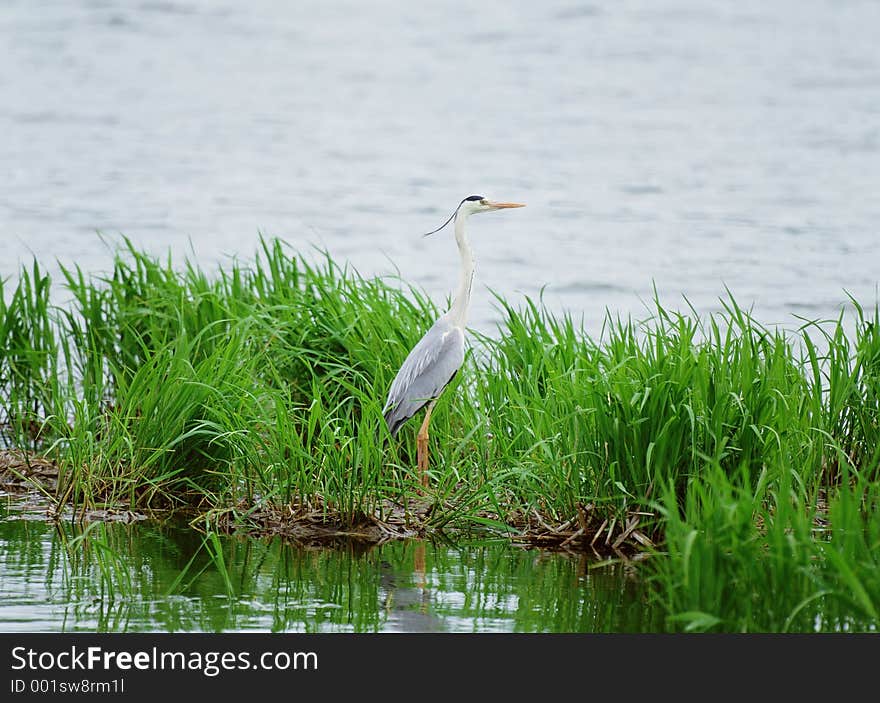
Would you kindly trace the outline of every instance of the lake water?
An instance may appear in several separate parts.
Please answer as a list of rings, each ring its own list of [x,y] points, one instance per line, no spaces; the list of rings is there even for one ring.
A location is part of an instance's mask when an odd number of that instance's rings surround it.
[[[662,614],[647,601],[646,589],[632,568],[620,564],[591,569],[587,557],[523,550],[497,540],[450,545],[437,542],[388,543],[374,548],[357,547],[311,550],[274,540],[223,538],[223,568],[204,546],[202,536],[190,529],[145,523],[97,525],[82,542],[73,541],[83,530],[66,524],[59,528],[0,503],[0,632],[217,632],[650,632],[662,627]]]
[[[716,309],[726,286],[765,323],[797,324],[795,316],[835,317],[849,290],[864,304],[876,301],[880,210],[880,3],[854,0],[760,1],[654,0],[445,3],[189,0],[49,0],[4,0],[0,13],[0,276],[11,276],[32,257],[104,271],[121,232],[153,252],[189,253],[203,265],[255,254],[259,231],[284,238],[299,251],[321,246],[365,275],[399,272],[441,304],[456,283],[457,255],[449,233],[422,240],[468,194],[525,202],[528,208],[482,216],[470,224],[479,267],[471,323],[490,334],[497,316],[487,287],[512,300],[544,291],[548,306],[583,317],[588,331],[597,332],[605,311],[641,317],[655,282],[664,304],[683,308],[685,296],[701,313]]]

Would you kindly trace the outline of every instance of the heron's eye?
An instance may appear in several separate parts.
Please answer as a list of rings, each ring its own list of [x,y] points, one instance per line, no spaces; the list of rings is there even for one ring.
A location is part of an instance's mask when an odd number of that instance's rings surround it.
[[[486,199],[481,199],[480,202],[481,205],[485,206],[488,204]]]

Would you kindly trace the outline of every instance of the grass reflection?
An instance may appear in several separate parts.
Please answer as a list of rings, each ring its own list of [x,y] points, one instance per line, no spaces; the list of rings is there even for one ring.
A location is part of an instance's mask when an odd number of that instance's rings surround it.
[[[540,632],[651,631],[661,622],[648,605],[644,584],[620,564],[596,569],[583,557],[524,550],[496,540],[458,545],[410,541],[365,548],[356,544],[331,549],[309,550],[276,539],[262,540],[198,534],[172,525],[95,523],[83,529],[64,522],[56,526],[8,515],[0,524],[0,570],[5,574],[0,591],[0,629],[31,631],[206,631],[380,632],[385,631]]]

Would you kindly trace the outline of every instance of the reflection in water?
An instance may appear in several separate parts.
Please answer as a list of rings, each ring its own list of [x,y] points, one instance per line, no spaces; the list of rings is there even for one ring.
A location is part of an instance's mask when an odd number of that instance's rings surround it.
[[[445,630],[442,619],[430,610],[430,591],[425,571],[426,547],[425,542],[414,542],[412,550],[412,573],[395,572],[391,563],[383,560],[381,564],[382,574],[380,582],[380,607],[384,612],[386,620],[385,630],[404,632],[433,632]]]
[[[647,603],[645,585],[618,566],[589,569],[586,558],[522,550],[502,541],[486,541],[457,545],[414,541],[367,548],[358,545],[322,550],[303,549],[275,539],[222,538],[224,570],[204,547],[201,535],[175,526],[150,524],[93,524],[85,533],[66,524],[57,528],[42,521],[24,519],[20,514],[0,512],[0,631],[188,631],[411,632],[434,631],[469,632],[517,632],[657,631],[663,620]]]

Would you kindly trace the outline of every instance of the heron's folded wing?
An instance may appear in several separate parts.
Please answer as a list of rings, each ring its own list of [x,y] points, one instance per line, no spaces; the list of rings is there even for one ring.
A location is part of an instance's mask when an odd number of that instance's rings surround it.
[[[426,403],[439,394],[459,369],[464,359],[464,335],[459,327],[446,323],[441,317],[413,348],[402,365],[392,384],[383,413],[391,409],[398,408],[407,419]]]

